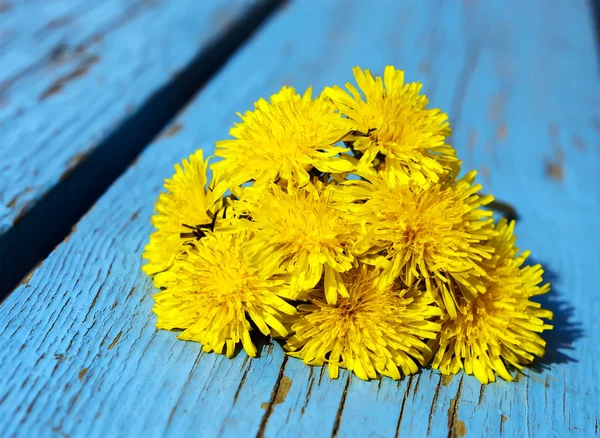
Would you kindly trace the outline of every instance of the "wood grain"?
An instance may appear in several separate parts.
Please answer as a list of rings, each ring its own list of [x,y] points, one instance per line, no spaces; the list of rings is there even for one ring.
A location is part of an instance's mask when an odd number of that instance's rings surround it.
[[[200,8],[194,0],[164,1],[106,0],[101,2],[86,0],[51,2],[38,0],[26,2],[6,2],[0,20],[0,151],[0,236],[8,231],[31,207],[71,173],[110,134],[138,110],[147,99],[172,80],[189,63],[220,36],[231,30],[231,25],[243,15],[254,2],[250,0],[219,1],[208,0]]]
[[[107,2],[80,2],[28,3],[30,10],[37,8],[43,10],[33,23],[42,26],[43,32],[38,32],[35,25],[30,32],[22,3],[9,5],[7,22],[20,31],[19,36],[8,48],[20,43],[19,51],[0,52],[0,67],[11,61],[11,53],[25,58],[30,64],[11,64],[5,71],[12,71],[0,85],[0,95],[11,98],[0,113],[0,299],[4,298],[70,232],[71,228],[139,154],[274,9],[280,0],[209,0],[202,5],[186,0],[133,2],[129,0],[111,0]]]
[[[296,2],[283,9],[244,47],[182,113],[173,126],[177,132],[157,139],[94,207],[73,232],[0,307],[0,432],[1,436],[306,436],[415,436],[593,436],[598,434],[600,393],[599,304],[594,275],[599,272],[597,218],[600,192],[598,182],[600,87],[593,30],[586,1],[491,2],[390,2],[371,4],[352,2]],[[256,361],[241,353],[232,360],[202,352],[197,344],[177,341],[174,333],[154,330],[150,281],[140,272],[142,248],[151,229],[149,219],[163,179],[172,173],[172,165],[200,146],[211,154],[214,141],[224,137],[237,112],[250,108],[253,100],[276,91],[282,84],[320,87],[349,80],[351,68],[357,64],[381,72],[385,63],[406,69],[408,79],[421,79],[434,105],[450,111],[455,134],[453,141],[468,168],[480,168],[485,190],[514,205],[519,213],[518,242],[546,266],[554,290],[544,303],[556,312],[556,330],[547,335],[548,355],[513,383],[500,382],[483,387],[475,378],[461,375],[446,379],[429,369],[403,380],[360,381],[345,371],[333,382],[324,371],[285,357],[278,343],[266,343]],[[560,181],[546,173],[546,160],[555,160],[563,169]]]

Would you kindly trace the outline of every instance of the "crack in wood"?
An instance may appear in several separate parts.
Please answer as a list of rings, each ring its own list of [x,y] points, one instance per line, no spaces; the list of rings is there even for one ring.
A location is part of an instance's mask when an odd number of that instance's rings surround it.
[[[139,4],[134,4],[126,9],[124,12],[115,19],[108,22],[96,33],[82,42],[74,48],[74,52],[81,53],[85,51],[87,47],[102,40],[107,33],[112,32],[121,27],[133,21],[143,9]],[[39,60],[17,72],[0,83],[0,92],[6,91],[17,82],[23,79],[30,74],[40,70],[46,67],[56,59],[56,46],[48,54]]]
[[[427,435],[428,437],[431,433],[432,421],[439,396],[440,389],[442,385],[442,378],[440,373],[439,378],[439,380],[437,385],[435,391],[430,408],[429,415],[427,431]]]
[[[305,410],[308,405],[312,391],[315,379],[314,376],[314,367],[310,365],[309,370],[309,384],[306,395],[304,403],[301,409],[302,416],[305,412]]]
[[[188,374],[186,381],[183,386],[179,396],[169,415],[165,432],[170,426],[174,417],[176,411],[181,400],[186,392],[188,386],[194,373],[197,368],[199,363],[202,356],[202,352],[199,352]]]
[[[31,413],[38,400],[39,396],[43,393],[46,388],[48,384],[48,382],[46,382],[34,397],[32,401],[28,406],[26,411],[26,415],[24,416],[23,417],[20,423],[22,426],[26,420]],[[35,383],[38,379],[36,378],[34,382]]]
[[[121,337],[122,335],[122,331],[120,331],[108,347],[108,350],[112,350],[115,346]]]
[[[342,418],[344,407],[345,409],[346,398],[352,375],[349,375],[347,378],[338,409],[336,415],[332,431],[331,437],[334,438],[338,437],[339,428]]]
[[[478,402],[478,406],[482,406],[483,399],[484,397],[485,385],[483,384],[481,384],[479,393]]]
[[[419,387],[422,374],[423,373],[419,373],[417,376],[416,383],[413,392],[413,396],[417,396],[416,395],[418,392]]]
[[[324,364],[321,368],[318,382],[318,386],[320,386],[322,381],[322,379],[324,375],[326,367]]]
[[[500,427],[499,432],[501,436],[503,434],[503,430],[505,422],[507,421],[509,417],[502,414],[501,413],[500,422]]]
[[[458,438],[462,437],[467,434],[465,423],[458,419],[458,406],[460,399],[462,389],[462,385],[464,377],[464,375],[461,377],[455,397],[451,398],[450,405],[448,412],[448,438]]]
[[[258,431],[256,435],[257,438],[261,438],[264,437],[264,433],[269,419],[273,411],[274,405],[284,373],[288,359],[287,354],[283,359],[276,382],[271,393],[270,399],[267,406],[264,406],[266,410],[261,420]]]
[[[398,420],[396,428],[395,437],[398,438],[400,435],[400,430],[401,424],[403,417],[405,405],[409,394],[413,378],[413,375],[409,375],[411,376],[408,376],[408,380],[405,392],[402,401]]]
[[[245,369],[235,393],[233,399],[233,405],[237,404],[237,400],[242,388],[244,385],[249,371],[251,367],[251,360],[247,355],[244,361]]]

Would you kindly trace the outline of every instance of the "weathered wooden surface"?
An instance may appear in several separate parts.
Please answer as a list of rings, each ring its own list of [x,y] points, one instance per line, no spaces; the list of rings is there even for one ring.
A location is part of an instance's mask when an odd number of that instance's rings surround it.
[[[108,0],[104,2],[86,1],[35,1],[6,3],[0,19],[0,33],[6,40],[0,49],[0,299],[4,298],[37,263],[45,258],[69,232],[71,228],[181,108],[276,7],[279,0],[207,0],[201,4],[191,0],[165,1]]]
[[[0,436],[42,436],[289,436],[593,436],[599,434],[600,358],[600,310],[595,275],[599,271],[596,220],[599,208],[598,161],[600,138],[600,87],[592,23],[586,1],[493,2],[399,3],[392,0],[371,5],[340,1],[295,3],[280,12],[228,64],[165,132],[99,201],[67,240],[0,306]],[[548,355],[515,383],[500,382],[483,387],[474,378],[460,375],[448,380],[429,370],[398,382],[387,379],[365,383],[344,372],[333,382],[325,373],[284,357],[279,344],[267,344],[258,360],[249,360],[243,352],[232,360],[200,352],[200,345],[178,341],[173,333],[155,331],[150,282],[140,271],[142,248],[151,229],[149,218],[163,179],[172,173],[172,165],[200,146],[211,153],[214,141],[224,137],[237,112],[248,109],[256,98],[276,91],[282,84],[320,87],[349,80],[351,67],[357,64],[379,71],[389,62],[406,69],[408,79],[421,79],[434,104],[449,111],[455,132],[453,141],[468,167],[479,168],[485,189],[517,207],[519,246],[531,249],[537,260],[545,265],[554,289],[544,303],[556,312],[556,330],[548,334]]]
[[[254,2],[250,0],[221,1],[213,0],[202,2],[201,7],[196,0],[165,1],[107,0],[46,1],[36,0],[28,2],[3,1],[0,6],[0,236],[10,229],[29,208],[63,179],[114,130],[131,116],[154,93],[169,82],[199,53],[231,29],[232,24],[241,18]]]

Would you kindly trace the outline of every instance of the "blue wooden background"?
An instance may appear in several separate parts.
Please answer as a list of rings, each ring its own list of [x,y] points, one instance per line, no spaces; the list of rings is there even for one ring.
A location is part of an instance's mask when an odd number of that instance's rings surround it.
[[[208,0],[200,4],[195,0],[158,1],[118,0],[30,0],[26,2],[5,2],[0,17],[0,206],[0,254],[12,254],[0,261],[0,295],[6,295],[39,260],[43,259],[68,233],[71,227],[163,128],[174,115],[215,72],[276,5],[275,1],[236,0],[232,1]],[[34,236],[36,245],[22,245]]]
[[[0,1],[0,273],[5,289],[41,261],[0,306],[0,436],[227,436],[383,437],[406,436],[598,436],[600,421],[600,298],[595,276],[600,272],[597,220],[600,203],[600,77],[592,3],[581,0],[495,1],[292,1],[282,4],[260,1],[110,0],[104,1]],[[345,371],[333,382],[321,368],[311,368],[284,356],[279,344],[267,342],[257,360],[249,360],[243,351],[232,360],[201,352],[198,344],[177,341],[175,334],[154,329],[151,282],[140,272],[142,249],[151,230],[149,218],[164,178],[170,176],[173,164],[201,146],[208,154],[236,120],[235,112],[251,108],[252,102],[286,85],[317,88],[349,80],[355,64],[381,72],[387,63],[404,69],[409,80],[420,80],[433,105],[448,111],[454,132],[452,141],[467,168],[476,168],[485,190],[514,205],[519,213],[517,229],[519,247],[530,249],[554,287],[543,303],[555,312],[555,330],[544,335],[548,343],[547,355],[512,383],[503,382],[482,386],[473,376],[442,377],[431,369],[401,380],[361,381]],[[73,231],[47,255],[73,225]]]

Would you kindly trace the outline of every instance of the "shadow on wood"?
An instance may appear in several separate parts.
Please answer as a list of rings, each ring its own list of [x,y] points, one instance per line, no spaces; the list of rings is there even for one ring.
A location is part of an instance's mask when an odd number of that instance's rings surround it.
[[[554,313],[554,317],[551,322],[553,329],[549,331],[545,331],[541,336],[547,341],[546,352],[543,358],[539,358],[534,361],[531,367],[535,371],[540,372],[544,370],[550,369],[553,364],[561,364],[578,362],[577,358],[571,357],[568,353],[574,349],[573,344],[585,335],[580,322],[576,321],[574,307],[569,304],[563,297],[558,286],[559,281],[559,277],[557,273],[543,265],[544,269],[544,282],[548,282],[552,285],[549,293],[535,297],[533,300],[540,303],[543,308],[550,310]],[[530,264],[536,264],[535,260],[530,260]]]
[[[177,113],[214,74],[222,67],[232,54],[280,4],[280,0],[269,0],[253,8],[240,22],[234,23],[229,31],[205,48],[169,83],[148,99],[139,110],[114,131],[92,152],[82,159],[78,167],[55,187],[38,203],[16,223],[14,227],[0,239],[0,301],[4,300],[25,276],[30,272],[68,235],[72,228],[97,200],[128,167],[140,153],[168,124]]]
[[[594,17],[593,20],[595,27],[597,43],[596,47],[600,52],[600,2],[597,0],[589,0]]]

